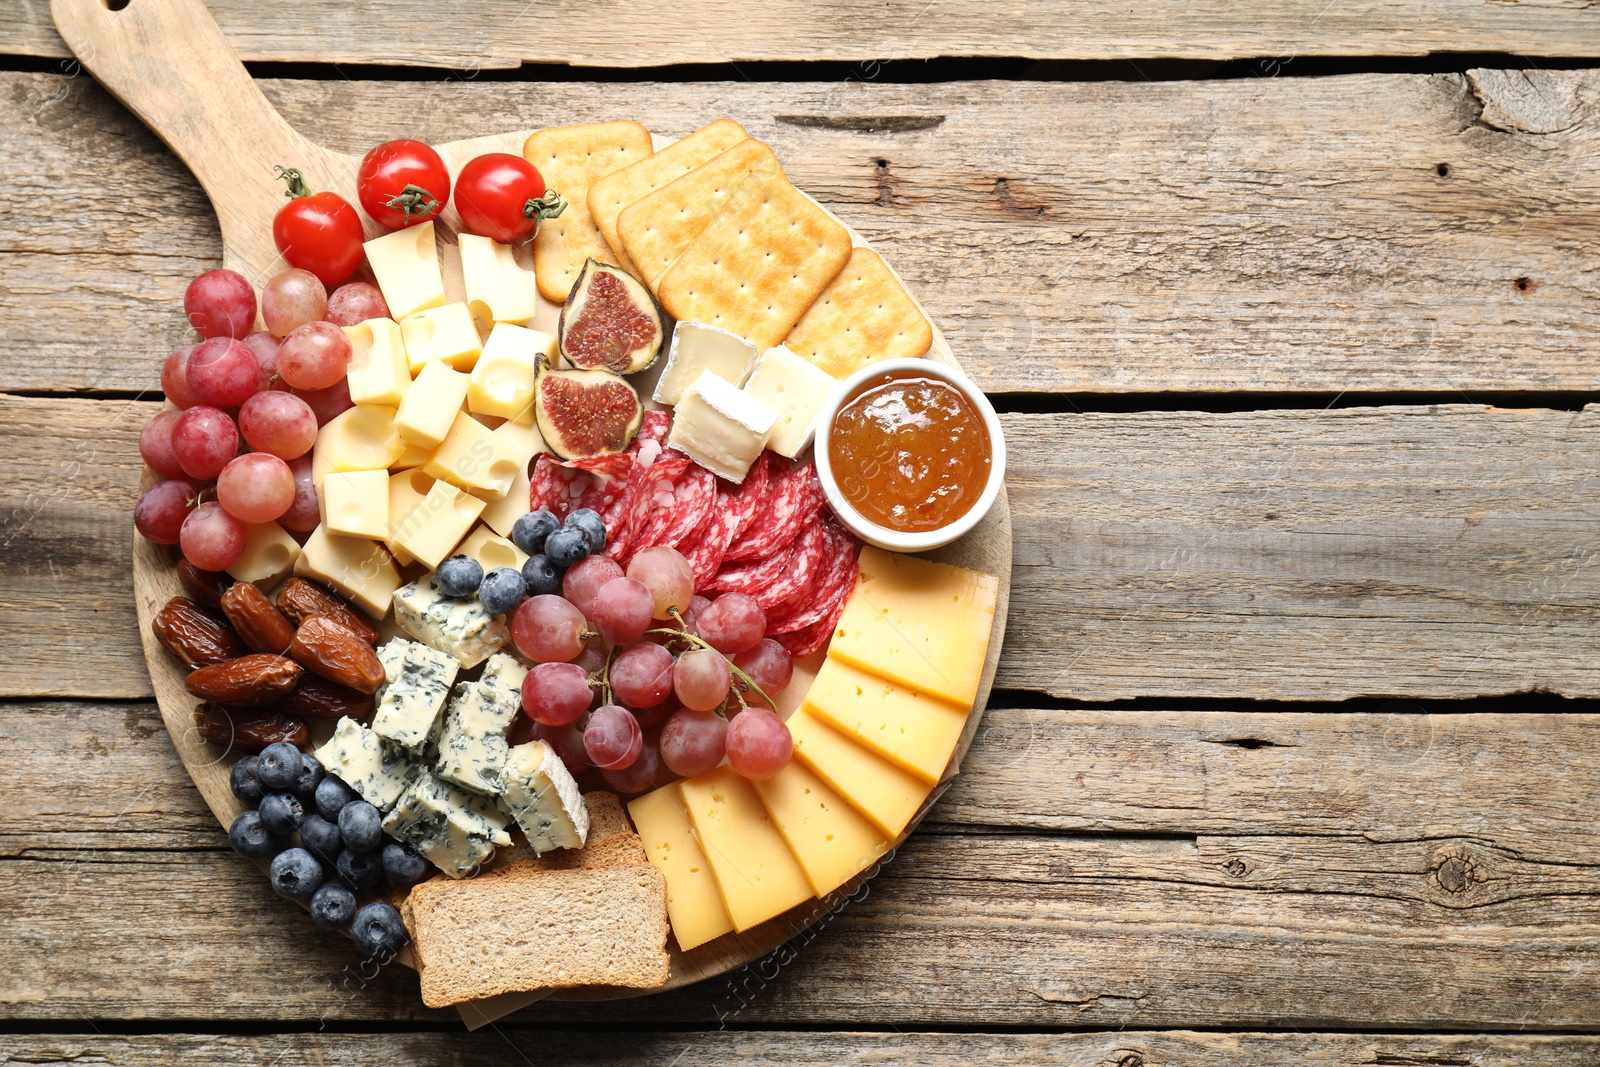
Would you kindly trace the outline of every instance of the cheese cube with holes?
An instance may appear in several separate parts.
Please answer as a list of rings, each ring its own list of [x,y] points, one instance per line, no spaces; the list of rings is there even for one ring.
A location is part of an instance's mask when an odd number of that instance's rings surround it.
[[[432,362],[423,366],[399,407],[394,419],[395,428],[403,440],[427,449],[436,449],[449,433],[466,399],[470,380],[469,376],[441,362]]]
[[[891,681],[829,656],[805,695],[805,706],[841,732],[932,785],[942,777],[968,720],[970,705],[958,705]]]
[[[520,570],[529,557],[510,541],[494,533],[489,527],[481,525],[473,530],[458,548],[456,554],[465,555],[477,561],[486,573],[491,570],[504,567]]]
[[[403,566],[416,562],[413,557],[396,543],[396,534],[415,506],[425,498],[435,481],[433,477],[420,470],[401,470],[388,478],[388,529],[383,539],[390,551]]]
[[[509,537],[517,519],[531,511],[531,478],[527,462],[518,467],[518,473],[505,497],[489,503],[480,517],[482,522],[501,537]]]
[[[389,528],[388,504],[389,476],[385,470],[333,472],[325,477],[320,496],[322,523],[330,533],[381,540],[388,536]]]
[[[707,858],[694,834],[677,782],[633,799],[627,807],[651,863],[661,871],[667,886],[667,907],[672,931],[681,950],[688,951],[734,929]]]
[[[717,475],[735,483],[741,484],[751,465],[766,445],[777,416],[772,408],[737,388],[710,370],[705,370],[685,392],[676,407],[668,440],[669,446],[680,450]]]
[[[372,617],[382,619],[388,612],[394,592],[402,584],[393,560],[382,545],[368,539],[333,535],[320,525],[308,537],[294,565],[295,574],[320,580],[332,586]]]
[[[481,331],[488,331],[494,323],[508,323],[526,327],[537,311],[534,271],[522,267],[516,262],[512,246],[496,242],[489,238],[462,232],[458,238],[468,308]]]
[[[455,302],[416,313],[401,320],[400,325],[410,368],[415,375],[429,362],[441,362],[466,373],[472,370],[481,352],[481,342],[477,327],[465,302]]]
[[[534,378],[541,359],[549,363],[555,359],[559,343],[555,335],[504,323],[496,323],[472,372],[467,401],[471,413],[512,419],[531,409],[534,395]]]
[[[674,328],[665,363],[653,395],[658,403],[677,405],[684,392],[706,371],[710,371],[736,387],[743,384],[757,360],[758,350],[753,344],[726,330],[696,321],[677,323]]]
[[[795,757],[816,774],[889,839],[893,840],[904,830],[932,788],[928,783],[878,756],[832,728],[807,707],[803,706],[786,720],[793,740]]]
[[[443,481],[436,481],[425,496],[401,521],[394,533],[395,543],[417,561],[432,569],[449,556],[465,536],[484,508],[484,502]]]
[[[762,355],[744,386],[744,392],[763,402],[777,413],[767,445],[774,452],[792,459],[811,446],[820,411],[839,381],[782,346],[768,350]]]
[[[432,220],[364,242],[365,254],[391,314],[396,320],[445,303],[445,289],[436,246],[434,224]]]
[[[527,460],[516,443],[494,433],[468,413],[459,412],[449,433],[423,468],[426,473],[457,486],[486,500],[496,500],[505,496],[513,485],[520,465],[525,468]]]
[[[813,892],[802,867],[769,816],[751,783],[726,766],[679,783],[684,805],[708,861],[735,929],[743,932],[811,898]]]
[[[313,447],[312,460],[313,484],[320,486],[328,473],[338,471],[365,470],[385,470],[401,456],[405,449],[405,443],[398,431],[395,408],[377,405],[358,405],[345,411],[322,426]]]
[[[347,370],[347,384],[352,402],[356,404],[373,404],[396,408],[412,382],[411,374],[399,325],[391,319],[381,318],[367,320],[343,329],[351,344],[351,354]]]
[[[287,575],[294,566],[301,552],[301,546],[275,521],[246,525],[247,538],[241,554],[226,571],[238,581],[275,583]]]
[[[884,678],[967,708],[973,705],[981,681],[999,588],[995,576],[869,547],[860,554],[858,582],[838,622],[828,655]]]

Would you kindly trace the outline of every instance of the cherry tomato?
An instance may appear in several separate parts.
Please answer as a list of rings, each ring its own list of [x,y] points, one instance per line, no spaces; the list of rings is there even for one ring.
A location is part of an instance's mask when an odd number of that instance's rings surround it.
[[[383,143],[370,150],[363,159],[358,174],[358,195],[362,208],[379,224],[391,230],[397,230],[421,223],[438,215],[449,200],[451,185],[447,170],[440,156],[430,146],[414,140],[401,139]]]
[[[299,171],[278,167],[279,173],[287,182],[290,201],[279,210],[273,219],[273,234],[276,246],[290,265],[313,273],[330,290],[349,277],[362,261],[364,236],[359,214],[345,199],[329,191],[311,193]]]
[[[542,220],[559,216],[567,206],[556,191],[547,191],[543,178],[533,165],[520,157],[504,153],[490,153],[473,158],[462,167],[456,181],[456,204],[465,229],[471,233],[509,244],[536,232]]]

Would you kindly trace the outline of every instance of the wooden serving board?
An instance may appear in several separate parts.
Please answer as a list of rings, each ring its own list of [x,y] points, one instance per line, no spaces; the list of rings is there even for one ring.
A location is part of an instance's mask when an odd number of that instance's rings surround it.
[[[285,200],[274,165],[300,168],[312,190],[333,190],[355,204],[358,156],[328,150],[294,131],[263,96],[200,0],[134,0],[117,12],[94,0],[52,0],[52,14],[63,38],[93,75],[162,139],[196,175],[215,209],[221,228],[225,266],[249,278],[257,288],[285,265],[271,239],[271,219]],[[226,828],[243,809],[228,787],[233,754],[198,737],[193,722],[194,698],[185,691],[183,666],[151,635],[150,621],[168,599],[180,593],[173,551],[134,537],[133,576],[143,646],[158,704],[176,749],[209,807]],[[992,509],[971,534],[926,557],[1000,576],[999,597],[977,702],[944,778],[895,845],[912,832],[955,774],[978,729],[999,659],[1008,606],[1011,568],[1011,526],[1004,488]],[[871,869],[824,901],[812,901],[743,934],[730,934],[688,952],[673,951],[670,989],[707,979],[759,959],[819,921],[873,873]],[[434,145],[454,176],[466,161],[488,151],[518,154],[531,129]],[[456,237],[460,219],[452,203],[436,221],[448,298],[464,299]],[[537,997],[513,995],[462,1007],[468,1022],[488,1022]],[[816,667],[814,661],[800,664],[782,705],[795,706]],[[554,994],[563,1000],[645,995],[642,991],[587,988]],[[931,358],[960,367],[936,323]],[[556,307],[543,301],[536,326],[553,330]],[[369,238],[386,232],[363,216]],[[531,267],[529,249],[522,247],[517,257]],[[657,134],[658,149],[675,138]],[[866,243],[851,229],[855,244]]]

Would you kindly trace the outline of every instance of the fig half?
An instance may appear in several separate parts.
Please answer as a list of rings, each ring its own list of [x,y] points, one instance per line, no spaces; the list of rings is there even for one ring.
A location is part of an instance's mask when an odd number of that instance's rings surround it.
[[[561,353],[569,366],[581,369],[603,369],[619,375],[636,373],[648,367],[660,353],[664,337],[663,315],[650,292],[637,280],[618,267],[606,264],[589,257],[573,286],[559,318],[558,334]]]
[[[619,376],[603,370],[543,370],[536,376],[534,412],[537,425],[548,447],[562,459],[571,460],[621,452],[630,444],[642,424],[643,408],[636,390]]]

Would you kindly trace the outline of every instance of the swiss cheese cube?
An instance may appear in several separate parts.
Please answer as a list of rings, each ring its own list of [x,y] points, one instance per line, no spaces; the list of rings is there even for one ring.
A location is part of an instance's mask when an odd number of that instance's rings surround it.
[[[405,444],[397,429],[395,408],[378,405],[356,405],[332,419],[320,429],[313,450],[313,483],[320,486],[328,473],[338,471],[371,470],[385,470],[401,457]]]
[[[489,238],[462,232],[458,238],[468,308],[481,330],[487,331],[496,322],[526,326],[538,311],[534,272],[517,264],[512,246],[496,242]]]
[[[829,656],[805,695],[805,706],[841,732],[932,785],[941,778],[967,722],[970,706],[962,707],[877,676]]]
[[[425,498],[435,481],[433,477],[418,469],[399,471],[388,478],[388,530],[384,538],[387,546],[396,559],[403,565],[415,562],[414,558],[396,543],[397,532],[413,508]]]
[[[441,362],[432,362],[423,366],[399,407],[394,420],[395,428],[402,439],[423,448],[436,449],[450,431],[467,395],[469,376]]]
[[[432,456],[434,449],[426,446],[403,440],[404,448],[400,456],[388,467],[392,471],[410,470],[422,467]]]
[[[676,323],[662,371],[652,397],[659,403],[677,405],[683,394],[704,372],[709,371],[735,387],[742,385],[757,359],[758,349],[750,342],[726,330],[697,321]]]
[[[800,862],[816,896],[824,897],[873,864],[890,847],[887,837],[800,761],[794,760],[770,779],[751,782],[780,832]]]
[[[895,839],[905,828],[930,791],[929,784],[854,742],[825,723],[804,704],[786,720],[794,743],[794,755],[845,799],[889,839]]]
[[[373,404],[396,408],[412,382],[411,374],[399,326],[392,319],[381,318],[362,321],[354,326],[343,327],[352,346],[346,377],[351,400],[356,404]]]
[[[432,220],[364,242],[365,253],[392,317],[397,320],[445,303],[445,290],[436,247],[434,224]]]
[[[496,323],[472,372],[467,400],[469,410],[476,414],[512,419],[529,410],[534,398],[534,377],[541,358],[548,361],[554,358],[558,347],[555,335],[504,323]]]
[[[382,619],[389,609],[394,592],[401,586],[400,577],[392,559],[382,545],[367,539],[332,535],[320,524],[308,538],[294,566],[295,574],[320,580],[334,587],[372,617]]]
[[[465,555],[477,561],[486,573],[494,569],[507,567],[520,570],[529,557],[510,541],[495,534],[488,526],[478,525],[458,547],[455,554]]]
[[[288,574],[301,553],[301,546],[275,521],[246,525],[247,538],[243,551],[227,571],[236,580],[274,584]]]
[[[813,896],[811,886],[800,864],[771,819],[749,781],[725,766],[679,783],[685,807],[714,876],[735,929],[743,932],[788,910]]]
[[[794,458],[811,445],[820,412],[839,380],[782,346],[768,350],[762,355],[744,386],[743,391],[766,404],[777,413],[767,444],[768,448],[788,458]]]
[[[677,403],[668,437],[669,446],[680,450],[717,475],[739,484],[765,446],[776,418],[776,412],[765,404],[741,391],[712,371],[706,369],[684,392]]]
[[[519,469],[526,469],[527,459],[516,442],[497,435],[467,413],[462,411],[457,416],[449,433],[423,468],[426,472],[487,500],[498,500],[506,495],[515,481]]]
[[[471,371],[481,352],[481,342],[476,326],[465,303],[456,302],[429,309],[407,316],[399,322],[411,372],[416,375],[427,362],[443,362],[460,371]]]
[[[829,656],[925,693],[968,707],[974,703],[982,675],[996,604],[998,581],[994,576],[869,547],[860,552],[858,582],[839,620],[829,648]]]
[[[627,807],[650,861],[661,871],[667,887],[667,907],[671,928],[681,950],[687,951],[733,930],[733,925],[706,857],[694,835],[677,782],[636,798]]]
[[[395,543],[417,561],[432,569],[449,556],[465,536],[484,508],[484,502],[443,481],[436,481],[430,488],[427,495],[402,518],[394,534]]]
[[[388,537],[389,529],[389,474],[383,470],[332,472],[326,476],[321,489],[322,524],[332,534],[382,540]]]

